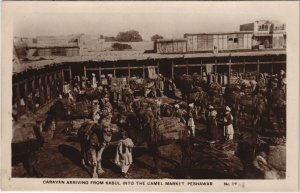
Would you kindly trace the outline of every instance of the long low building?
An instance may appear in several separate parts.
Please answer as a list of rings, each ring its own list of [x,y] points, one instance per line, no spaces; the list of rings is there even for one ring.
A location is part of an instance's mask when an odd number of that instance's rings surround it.
[[[268,51],[260,51],[242,52],[224,53],[166,54],[127,52],[111,52],[104,55],[80,57],[81,56],[67,57],[62,57],[51,60],[33,61],[14,65],[13,84],[13,106],[20,106],[23,102],[26,105],[30,97],[33,102],[37,90],[39,94],[44,96],[42,101],[40,101],[40,105],[46,104],[54,98],[62,91],[64,82],[68,82],[76,76],[84,76],[91,79],[93,72],[96,76],[98,82],[101,76],[108,76],[109,74],[115,77],[130,77],[134,76],[148,78],[150,74],[154,72],[162,75],[167,78],[172,78],[176,79],[183,74],[190,74],[197,73],[203,76],[212,73],[224,74],[228,79],[229,84],[231,75],[234,72],[246,74],[247,72],[264,73],[274,74],[286,69],[286,50],[270,50]]]

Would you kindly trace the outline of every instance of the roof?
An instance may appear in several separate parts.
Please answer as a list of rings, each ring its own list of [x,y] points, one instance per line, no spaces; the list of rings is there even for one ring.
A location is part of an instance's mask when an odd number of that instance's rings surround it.
[[[71,35],[53,36],[37,36],[37,43],[32,45],[31,44],[31,48],[69,48],[78,47],[78,41],[82,34],[73,34]]]
[[[13,69],[13,73],[19,73],[33,68],[38,69],[44,68],[46,66],[59,65],[63,63],[73,63],[90,61],[99,62],[111,61],[126,60],[136,60],[159,59],[193,58],[210,57],[217,57],[240,56],[256,56],[271,55],[275,55],[286,54],[286,50],[267,50],[263,51],[256,51],[242,52],[220,53],[215,54],[213,53],[196,53],[174,54],[166,54],[150,53],[146,53],[134,51],[120,51],[100,52],[96,55],[83,56],[63,57],[59,57],[55,58],[36,61],[26,62],[27,63],[14,64]]]
[[[218,35],[233,34],[251,34],[254,32],[252,31],[237,31],[235,32],[217,32],[201,33],[186,33],[185,32],[184,37],[186,36],[199,35]]]
[[[158,39],[157,41],[158,43],[163,42],[177,42],[186,41],[186,39],[184,38],[180,38],[182,39]]]
[[[29,48],[29,46],[26,48],[31,49],[47,49],[62,48],[79,48],[78,44],[69,44],[67,45],[51,45],[53,46],[42,45],[30,46]]]

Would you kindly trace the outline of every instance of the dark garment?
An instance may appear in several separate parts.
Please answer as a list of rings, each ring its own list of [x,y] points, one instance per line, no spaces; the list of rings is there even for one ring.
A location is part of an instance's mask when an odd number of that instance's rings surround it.
[[[208,121],[208,127],[209,131],[210,139],[215,141],[216,140],[217,140],[218,129],[217,124],[216,118],[212,116],[209,116]]]

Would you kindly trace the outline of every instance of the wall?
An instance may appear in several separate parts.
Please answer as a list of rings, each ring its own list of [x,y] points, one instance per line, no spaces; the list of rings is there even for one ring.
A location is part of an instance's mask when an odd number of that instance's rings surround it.
[[[272,45],[273,48],[276,49],[285,48],[286,44],[286,39],[284,38],[284,34],[280,33],[281,34],[273,34]]]
[[[248,24],[244,24],[240,25],[240,31],[254,31],[254,23],[250,23]]]
[[[43,49],[45,48],[39,48],[38,51],[38,56],[46,57],[55,56],[78,56],[79,54],[79,48],[49,48]]]
[[[179,41],[173,40],[175,41],[159,41],[156,43],[156,47],[157,53],[185,53],[187,51],[186,46],[186,41]]]
[[[78,47],[78,41],[79,35],[68,35],[66,36],[38,36],[37,39],[37,47]]]
[[[78,44],[80,49],[80,55],[87,55],[89,51],[90,52],[95,52],[104,51],[104,39],[102,39],[101,40],[100,35],[82,35],[79,40]]]
[[[189,52],[202,51],[213,51],[214,49],[218,49],[219,51],[234,50],[251,49],[252,47],[252,38],[253,34],[251,33],[229,33],[227,34],[206,34],[186,35],[187,39],[187,51]]]

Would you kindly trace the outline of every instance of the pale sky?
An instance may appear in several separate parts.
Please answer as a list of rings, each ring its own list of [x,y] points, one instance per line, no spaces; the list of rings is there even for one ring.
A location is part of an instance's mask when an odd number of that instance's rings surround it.
[[[60,35],[84,33],[87,34],[100,34],[108,36],[115,36],[121,31],[125,31],[133,29],[139,31],[144,40],[149,40],[152,35],[159,34],[167,38],[182,38],[184,33],[222,32],[235,31],[239,31],[239,24],[249,23],[259,19],[276,20],[286,23],[286,19],[288,19],[288,15],[282,15],[280,10],[285,9],[284,5],[280,2],[261,2],[255,1],[253,2],[170,2],[112,2],[108,3],[98,2],[92,2],[78,10],[78,4],[74,3],[71,5],[65,4],[57,6],[55,3],[51,6],[41,4],[37,11],[33,11],[27,10],[23,12],[21,11],[15,16],[14,31],[14,36],[33,37],[41,35]]]

